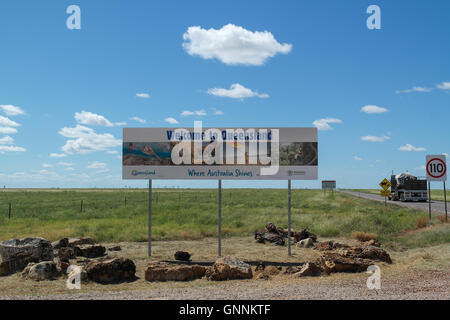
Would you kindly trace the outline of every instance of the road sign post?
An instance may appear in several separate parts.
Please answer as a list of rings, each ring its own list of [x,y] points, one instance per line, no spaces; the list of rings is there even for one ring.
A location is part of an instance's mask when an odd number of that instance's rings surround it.
[[[387,196],[388,198],[391,194],[389,190],[387,189],[389,189],[391,185],[390,181],[385,178],[385,179],[382,180],[379,185],[381,186],[383,190],[382,190],[380,194],[385,197],[385,208],[387,208]]]
[[[446,188],[445,183],[447,179],[447,164],[445,155],[427,155],[426,158],[426,167],[425,165],[427,176],[428,185],[429,207],[429,215],[430,223],[432,218],[431,213],[431,181],[442,181],[444,188],[444,197],[446,216],[446,222],[448,218],[447,214],[446,193]]]

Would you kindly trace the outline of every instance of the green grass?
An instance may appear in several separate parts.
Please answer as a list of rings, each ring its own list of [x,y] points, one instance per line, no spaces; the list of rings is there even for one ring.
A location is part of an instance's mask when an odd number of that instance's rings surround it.
[[[52,240],[67,237],[91,236],[100,241],[143,241],[147,240],[148,216],[148,194],[146,190],[85,190],[56,190],[9,190],[0,192],[0,241],[14,237],[39,236]],[[305,227],[322,237],[351,236],[353,231],[375,233],[382,242],[396,242],[398,231],[416,229],[415,223],[419,218],[426,217],[426,213],[390,204],[386,211],[383,203],[354,197],[340,193],[324,195],[320,190],[292,190],[292,227],[296,230]],[[209,189],[156,189],[153,194],[152,238],[156,240],[185,240],[216,236],[217,232],[217,190]],[[262,229],[268,221],[287,229],[287,191],[270,189],[224,189],[222,201],[222,229],[225,236],[239,236],[252,234],[255,230]],[[437,236],[439,240],[429,237],[431,243],[448,240],[448,227],[443,237]],[[414,246],[428,243],[426,239],[421,242],[413,242],[401,241],[407,245]],[[8,205],[11,201],[12,205],[11,219],[8,218]],[[83,211],[80,210],[83,199]]]
[[[432,200],[439,201],[444,201],[444,194],[443,190],[432,190],[431,192],[431,196]],[[379,189],[352,189],[351,191],[366,193],[380,195],[381,188]],[[446,190],[447,203],[448,202],[450,202],[450,191],[448,190]]]

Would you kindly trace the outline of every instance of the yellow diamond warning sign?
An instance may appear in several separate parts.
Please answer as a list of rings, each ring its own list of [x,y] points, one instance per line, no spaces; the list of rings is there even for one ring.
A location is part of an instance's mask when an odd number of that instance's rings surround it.
[[[390,181],[385,178],[379,185],[383,188],[383,190],[387,191],[390,188],[391,184],[392,183],[388,182]]]

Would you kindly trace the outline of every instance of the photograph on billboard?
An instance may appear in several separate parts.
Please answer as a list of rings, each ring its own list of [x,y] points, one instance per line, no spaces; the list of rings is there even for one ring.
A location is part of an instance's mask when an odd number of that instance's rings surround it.
[[[318,173],[318,151],[317,128],[296,128],[264,129],[260,128],[218,129],[202,129],[198,135],[199,139],[195,139],[195,129],[151,128],[123,128],[123,179],[238,179],[281,180],[285,179],[296,180],[316,180]],[[177,130],[181,130],[184,135],[176,137]],[[264,173],[264,169],[272,168],[268,173]],[[217,134],[208,136],[208,132]]]

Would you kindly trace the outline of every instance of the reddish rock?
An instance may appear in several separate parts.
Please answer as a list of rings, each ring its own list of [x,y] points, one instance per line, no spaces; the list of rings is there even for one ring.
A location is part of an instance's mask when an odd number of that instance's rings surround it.
[[[191,280],[198,279],[202,278],[205,274],[207,268],[203,266],[195,265],[180,265],[172,264],[161,262],[151,263],[147,266],[145,273],[145,279],[148,281],[186,281]]]
[[[251,279],[253,276],[252,270],[249,265],[237,259],[229,257],[217,259],[214,265],[208,268],[205,275],[208,280],[217,281],[239,279]]]
[[[124,258],[112,258],[114,259],[99,260],[90,262],[86,270],[90,279],[97,282],[104,283],[122,281],[127,281],[135,279],[136,266],[132,260]]]

